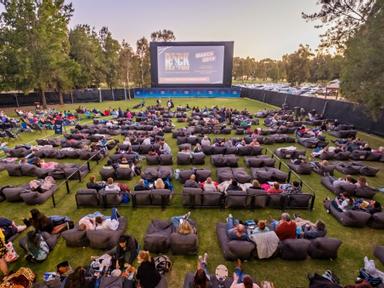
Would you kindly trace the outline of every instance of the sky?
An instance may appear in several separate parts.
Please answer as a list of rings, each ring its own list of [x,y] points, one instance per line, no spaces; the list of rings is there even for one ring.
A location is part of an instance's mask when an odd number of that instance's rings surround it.
[[[161,29],[170,29],[175,33],[177,41],[235,41],[235,56],[245,57],[249,56],[258,59],[268,58],[279,59],[285,54],[295,51],[300,43],[309,44],[311,48],[316,48],[319,43],[319,35],[322,31],[313,27],[315,23],[308,23],[301,18],[301,12],[313,12],[319,9],[316,5],[316,0],[72,0],[75,11],[70,25],[87,24],[99,30],[103,26],[107,26],[115,38],[120,41],[124,39],[134,47],[136,40],[144,36],[149,37],[151,32]]]

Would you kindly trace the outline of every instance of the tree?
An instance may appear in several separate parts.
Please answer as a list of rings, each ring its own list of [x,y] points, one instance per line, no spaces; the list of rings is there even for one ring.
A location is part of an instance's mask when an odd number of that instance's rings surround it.
[[[324,48],[335,47],[340,50],[345,50],[345,44],[358,30],[361,25],[365,23],[372,12],[378,12],[373,10],[375,0],[320,0],[319,3],[321,6],[320,11],[312,14],[302,13],[303,18],[309,21],[314,21],[319,20],[322,24],[315,26],[316,28],[328,27],[325,33],[321,35],[322,40],[320,46]]]
[[[131,81],[134,69],[133,60],[134,62],[134,53],[132,48],[128,43],[123,40],[122,44],[121,45],[121,49],[119,55],[119,69],[120,81],[123,82],[125,87],[129,89],[130,86],[129,83]]]
[[[65,4],[63,0],[47,0],[43,1],[25,0],[0,0],[6,10],[1,15],[1,25],[0,36],[2,43],[1,67],[8,86],[25,91],[32,89],[37,89],[41,94],[43,107],[47,104],[45,93],[46,89],[56,89],[58,82],[64,81],[65,69],[70,64],[68,54],[68,24],[73,12],[72,4]]]
[[[102,69],[104,73],[106,82],[109,88],[113,89],[113,86],[118,84],[119,77],[118,72],[119,74],[119,59],[120,45],[118,41],[113,38],[111,33],[107,27],[103,27],[100,31],[100,41],[102,49]]]
[[[287,81],[294,85],[298,85],[308,80],[310,75],[310,57],[313,55],[308,45],[304,46],[305,45],[300,45],[298,50],[291,54],[283,56],[283,60],[285,64],[285,68],[287,76]]]
[[[74,84],[78,88],[97,87],[106,79],[102,69],[103,63],[103,52],[97,33],[87,25],[79,25],[72,29],[69,34],[70,48],[70,56],[79,66],[79,71],[75,78]]]
[[[144,37],[143,37],[136,42],[136,58],[139,65],[139,69],[140,75],[139,83],[140,87],[144,87],[144,86],[149,84],[150,72],[150,68],[149,49],[149,45],[148,40]]]
[[[348,40],[346,44],[347,48],[345,52],[345,59],[342,71],[341,84],[342,93],[345,98],[358,103],[365,105],[374,117],[378,117],[382,112],[384,100],[384,32],[384,0],[378,0],[375,5],[374,9],[379,13],[372,14],[364,25],[359,30],[354,37]]]
[[[165,29],[161,30],[159,30],[151,33],[151,41],[154,42],[168,42],[176,40],[176,36],[174,35],[173,31]]]

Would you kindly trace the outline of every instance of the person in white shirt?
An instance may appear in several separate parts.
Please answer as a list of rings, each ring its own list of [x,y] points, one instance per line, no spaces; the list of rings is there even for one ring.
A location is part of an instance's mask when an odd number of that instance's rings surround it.
[[[149,136],[147,137],[143,140],[142,145],[151,145],[151,139]]]
[[[201,141],[201,145],[204,146],[209,146],[211,145],[210,138],[209,140],[208,136],[204,136],[202,140]]]
[[[161,154],[170,155],[171,153],[171,149],[169,145],[163,140],[161,140],[160,143],[160,152]]]
[[[105,188],[105,191],[115,191],[120,192],[121,190],[118,184],[114,183],[114,182],[113,178],[108,178],[107,180],[107,184]]]

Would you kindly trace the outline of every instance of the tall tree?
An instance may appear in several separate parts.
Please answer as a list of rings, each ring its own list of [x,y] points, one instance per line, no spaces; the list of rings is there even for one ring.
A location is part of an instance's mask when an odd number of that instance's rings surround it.
[[[70,50],[70,57],[79,64],[79,70],[75,80],[75,85],[77,88],[98,87],[101,82],[105,81],[105,76],[102,69],[103,63],[103,52],[97,33],[87,25],[78,25],[69,32]]]
[[[148,40],[144,37],[143,37],[136,42],[136,54],[139,65],[139,69],[140,75],[139,83],[140,87],[143,87],[149,84],[150,72],[150,68],[149,49],[149,45]]]
[[[384,94],[384,27],[384,0],[378,0],[375,5],[374,10],[379,11],[370,16],[366,24],[361,27],[354,37],[347,42],[347,48],[345,52],[345,62],[342,70],[341,85],[342,93],[344,97],[352,101],[365,105],[375,118],[383,112]]]
[[[320,0],[319,3],[321,7],[320,11],[312,14],[302,13],[303,18],[309,21],[320,21],[322,24],[314,26],[320,28],[327,27],[325,33],[321,35],[322,40],[320,46],[324,48],[335,47],[340,50],[344,50],[346,41],[352,37],[358,30],[360,26],[366,22],[369,16],[373,11],[375,0]]]
[[[283,60],[285,64],[285,68],[287,76],[287,81],[292,84],[298,85],[308,80],[310,75],[310,57],[313,55],[308,45],[304,46],[305,45],[300,45],[298,50],[291,54],[283,56]]]
[[[173,31],[165,29],[161,30],[159,30],[151,33],[151,41],[154,42],[168,42],[176,40],[176,36],[175,36]]]
[[[120,81],[124,84],[125,88],[130,88],[130,81],[134,80],[133,79],[134,63],[134,53],[132,48],[128,43],[123,40],[122,44],[121,45],[121,49],[119,55],[119,69]]]
[[[103,27],[100,31],[100,41],[102,49],[102,63],[103,71],[105,75],[105,79],[108,87],[112,89],[116,85],[118,84],[119,77],[118,72],[119,74],[119,57],[120,45],[118,41],[113,38],[111,33],[107,27]]]

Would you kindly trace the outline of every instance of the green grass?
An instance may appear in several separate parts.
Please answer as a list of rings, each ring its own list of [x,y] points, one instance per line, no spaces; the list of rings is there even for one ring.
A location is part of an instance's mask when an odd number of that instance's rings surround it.
[[[320,176],[314,174],[302,177],[312,188],[316,194],[316,200],[313,212],[292,210],[303,217],[315,221],[322,218],[327,224],[328,236],[337,238],[343,241],[338,259],[331,261],[308,259],[304,261],[294,262],[285,261],[278,258],[265,260],[254,260],[244,263],[244,269],[258,281],[265,280],[273,281],[277,287],[307,287],[306,273],[322,272],[326,269],[333,269],[344,283],[351,283],[357,275],[358,270],[362,265],[364,256],[372,257],[373,247],[378,244],[384,244],[383,231],[366,228],[360,229],[344,227],[325,211],[322,205],[323,198],[334,195],[320,184]],[[198,222],[199,242],[199,253],[209,252],[209,268],[212,272],[218,264],[225,264],[231,271],[235,264],[224,260],[216,238],[215,227],[216,223],[223,221],[229,213],[240,219],[261,219],[271,217],[279,217],[281,211],[272,209],[261,209],[253,211],[243,210],[196,209],[192,211],[192,217]],[[64,239],[60,239],[58,244],[44,263],[31,265],[26,263],[22,256],[11,268],[15,269],[23,265],[29,265],[37,273],[40,280],[44,272],[54,270],[57,263],[68,259],[72,266],[87,265],[90,261],[90,255],[101,255],[103,252],[85,248],[66,248]],[[142,245],[144,233],[151,220],[155,218],[166,219],[174,215],[184,214],[186,209],[181,208],[180,197],[176,196],[171,203],[178,207],[170,207],[163,211],[159,208],[142,208],[132,209],[131,207],[121,208],[120,213],[128,218],[128,226],[127,233],[134,235]],[[77,222],[84,215],[95,210],[86,208],[77,209],[74,196],[77,189],[84,187],[90,175],[81,183],[76,181],[70,182],[72,193],[67,195],[63,185],[55,195],[58,202],[57,207],[53,209],[51,200],[37,207],[48,215],[67,215]],[[214,105],[231,107],[239,109],[247,108],[252,113],[272,106],[249,99],[175,99],[175,105],[208,106]],[[169,287],[181,287],[185,273],[195,269],[197,257],[193,256],[177,256],[169,255],[174,265],[172,270],[168,275]],[[27,217],[31,207],[21,203],[14,203],[2,202],[0,206],[1,215],[15,220],[19,223],[23,217]],[[141,100],[133,100],[129,102],[88,103],[89,108],[95,107],[101,109],[108,107],[125,109],[133,106]],[[9,177],[4,171],[0,173],[0,185],[10,185],[23,184],[33,178],[25,177]],[[380,187],[384,186],[384,167],[382,163],[370,162],[371,165],[382,169],[376,177],[368,179],[370,185]],[[53,132],[44,132],[40,134],[24,134],[10,144],[25,143],[48,135]],[[384,145],[384,139],[362,133],[358,135],[375,146]],[[177,149],[176,140],[171,138],[171,134],[167,134],[166,138],[175,156]],[[98,170],[105,160],[98,165],[92,162],[92,173],[99,177]],[[212,175],[216,178],[216,173],[207,156],[205,167],[212,170]],[[176,194],[181,194],[182,185],[174,180]],[[138,176],[130,181],[123,181],[132,186],[138,181]],[[76,104],[59,108],[68,110],[80,106]],[[382,193],[375,198],[384,203],[384,197]],[[155,103],[155,99],[145,101],[147,105]],[[267,146],[272,150],[281,145],[271,145]],[[183,127],[185,123],[176,123],[176,127]],[[23,256],[22,250],[17,246],[17,251]],[[244,161],[241,156],[240,164],[244,166]],[[183,166],[179,169],[187,169],[189,166]],[[72,160],[62,160],[67,163]],[[108,210],[102,212],[109,214]],[[234,137],[233,134],[226,137]],[[142,166],[146,166],[143,161]],[[377,266],[382,269],[382,265]]]

